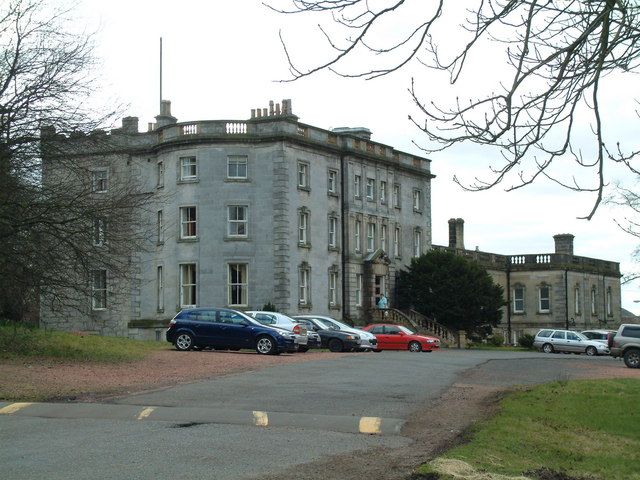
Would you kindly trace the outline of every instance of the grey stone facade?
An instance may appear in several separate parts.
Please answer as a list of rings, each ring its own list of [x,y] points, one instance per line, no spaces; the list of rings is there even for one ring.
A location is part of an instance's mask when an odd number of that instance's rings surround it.
[[[555,248],[553,253],[522,254],[504,255],[465,249],[463,241],[463,219],[450,219],[449,223],[450,243],[447,247],[437,245],[433,248],[447,249],[472,259],[483,265],[496,283],[503,287],[507,306],[503,308],[503,316],[500,329],[506,340],[511,343],[516,343],[518,338],[524,333],[535,334],[540,328],[567,328],[576,330],[617,328],[622,319],[620,272],[619,263],[574,255],[573,246],[574,235],[568,234],[554,235]]]
[[[152,223],[156,225],[144,251],[130,252],[135,274],[129,284],[110,287],[106,310],[60,315],[41,310],[41,323],[54,328],[92,330],[107,334],[157,339],[164,325],[182,308],[190,305],[228,307],[242,310],[259,309],[269,301],[286,314],[309,313],[327,314],[363,323],[379,295],[392,293],[396,269],[408,264],[414,254],[425,252],[431,246],[430,161],[373,141],[367,128],[343,128],[329,131],[301,123],[292,112],[290,100],[253,111],[250,120],[221,120],[179,123],[171,114],[169,102],[163,102],[161,113],[146,133],[139,133],[135,116],[123,120],[123,127],[107,134],[112,151],[88,152],[85,157],[119,175],[135,175],[155,200],[155,210],[140,213],[142,224]]]

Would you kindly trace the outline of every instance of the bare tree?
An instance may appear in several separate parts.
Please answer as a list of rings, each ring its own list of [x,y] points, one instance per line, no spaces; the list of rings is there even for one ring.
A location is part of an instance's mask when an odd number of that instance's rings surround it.
[[[573,191],[592,192],[593,204],[584,218],[591,220],[601,202],[608,178],[604,167],[614,163],[623,165],[636,174],[638,169],[632,164],[639,152],[625,151],[618,143],[609,144],[610,134],[601,104],[603,79],[611,73],[636,71],[640,52],[640,4],[633,0],[479,0],[464,2],[446,2],[442,0],[272,0],[267,6],[284,14],[304,13],[321,16],[325,20],[318,27],[327,44],[327,60],[301,67],[280,33],[293,81],[326,69],[342,76],[372,79],[389,74],[416,63],[449,73],[452,85],[459,82],[473,55],[480,55],[488,43],[502,47],[508,72],[486,93],[474,98],[458,98],[449,105],[442,105],[419,95],[414,78],[408,91],[424,118],[411,120],[426,134],[430,144],[424,149],[428,152],[438,151],[463,142],[499,148],[500,156],[494,162],[486,179],[477,178],[469,183],[453,178],[467,190],[486,190],[506,181],[508,191],[523,187],[543,176]],[[555,175],[551,167],[557,161],[574,161],[573,175],[569,179]],[[586,144],[578,138],[585,122],[592,140]],[[461,38],[460,47],[452,53],[440,53]],[[353,67],[355,57],[365,60],[365,68]],[[385,34],[385,28],[401,33],[399,37]],[[583,172],[590,174],[585,181]]]
[[[54,7],[41,0],[10,0],[0,5],[0,273],[0,317],[20,318],[26,308],[33,308],[41,298],[53,309],[86,304],[91,295],[96,295],[96,272],[107,272],[110,278],[127,280],[131,275],[131,252],[145,244],[147,231],[138,224],[132,228],[140,210],[146,208],[149,198],[134,180],[117,182],[99,176],[92,167],[91,154],[115,150],[115,137],[95,131],[96,127],[108,121],[115,112],[97,112],[87,107],[95,86],[91,35],[74,31],[70,11]],[[108,174],[116,178],[118,169],[112,167]]]

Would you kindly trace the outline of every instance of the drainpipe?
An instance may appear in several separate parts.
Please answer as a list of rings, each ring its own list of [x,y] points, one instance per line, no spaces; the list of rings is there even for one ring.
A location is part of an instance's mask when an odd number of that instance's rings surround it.
[[[507,258],[506,273],[506,279],[507,301],[507,310],[506,308],[507,314],[507,343],[510,344],[512,339],[511,316],[511,290],[510,285],[511,281],[510,277],[511,271],[511,258]]]
[[[569,331],[569,321],[568,294],[568,269],[565,268],[564,274],[565,278],[565,329]]]
[[[345,200],[347,197],[345,175],[346,177],[346,160],[344,154],[341,154],[340,159],[340,201],[341,220],[340,224],[341,228],[341,244],[340,248],[341,268],[342,316],[342,320],[346,321],[346,310],[348,305],[347,288],[346,258],[347,250],[347,230],[346,226],[347,222],[347,204]]]
[[[602,325],[605,325],[607,321],[607,311],[606,306],[607,296],[605,280],[605,275],[603,274],[602,278],[603,290],[602,288],[603,296],[603,320]]]

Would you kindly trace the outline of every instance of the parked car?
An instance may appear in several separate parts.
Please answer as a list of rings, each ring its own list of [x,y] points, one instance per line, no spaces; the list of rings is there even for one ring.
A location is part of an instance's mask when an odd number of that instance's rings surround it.
[[[364,330],[376,335],[377,341],[377,350],[408,350],[412,352],[419,352],[421,351],[430,352],[440,347],[440,342],[438,338],[422,335],[418,335],[410,329],[402,325],[384,324],[371,324],[364,327]]]
[[[615,334],[610,335],[608,341],[608,346],[613,357],[622,357],[627,367],[632,368],[640,368],[640,325],[636,324],[622,324]]]
[[[322,346],[333,352],[352,351],[359,348],[361,341],[359,335],[342,331],[319,320],[314,318],[292,317],[295,321],[307,327],[307,331],[312,331],[320,336]]]
[[[311,346],[309,343],[309,336],[306,327],[300,325],[291,318],[283,314],[277,312],[261,311],[246,311],[245,313],[252,317],[263,325],[286,330],[294,334],[295,343],[298,347],[297,351],[306,352]],[[319,340],[315,334],[312,343],[315,347]]]
[[[347,325],[337,320],[327,316],[317,315],[299,315],[294,317],[297,319],[306,318],[320,320],[326,325],[331,326],[340,331],[354,334],[359,336],[361,340],[359,350],[364,351],[371,351],[376,349],[377,341],[375,335],[358,328]]]
[[[601,341],[599,342],[607,343],[609,334],[614,334],[617,332],[614,330],[585,330],[580,333],[591,340]]]
[[[265,326],[254,319],[240,312],[228,309],[218,308],[193,308],[180,311],[170,322],[166,335],[166,340],[174,345],[177,350],[186,351],[191,349],[208,347],[218,349],[254,349],[260,354],[277,354],[290,351],[295,351],[296,347],[294,333],[288,331]]]
[[[533,346],[541,350],[545,353],[563,352],[574,353],[585,353],[590,356],[597,355],[604,355],[609,353],[609,349],[606,343],[601,342],[597,340],[591,340],[579,333],[568,330],[554,329],[542,329],[536,335],[534,339]]]

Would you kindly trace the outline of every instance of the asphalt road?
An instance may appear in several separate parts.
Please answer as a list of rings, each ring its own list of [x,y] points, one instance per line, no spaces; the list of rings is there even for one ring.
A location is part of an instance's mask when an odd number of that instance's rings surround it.
[[[598,362],[616,362],[608,357],[596,358],[583,356],[483,351],[444,350],[439,352],[414,354],[406,352],[360,353],[328,360],[268,368],[121,398],[107,404],[40,404],[20,405],[0,403],[0,478],[10,479],[173,479],[244,479],[276,474],[296,466],[339,454],[360,451],[363,459],[376,447],[399,448],[412,442],[399,431],[413,412],[428,407],[455,382],[478,382],[493,386],[508,386],[569,379]]]

